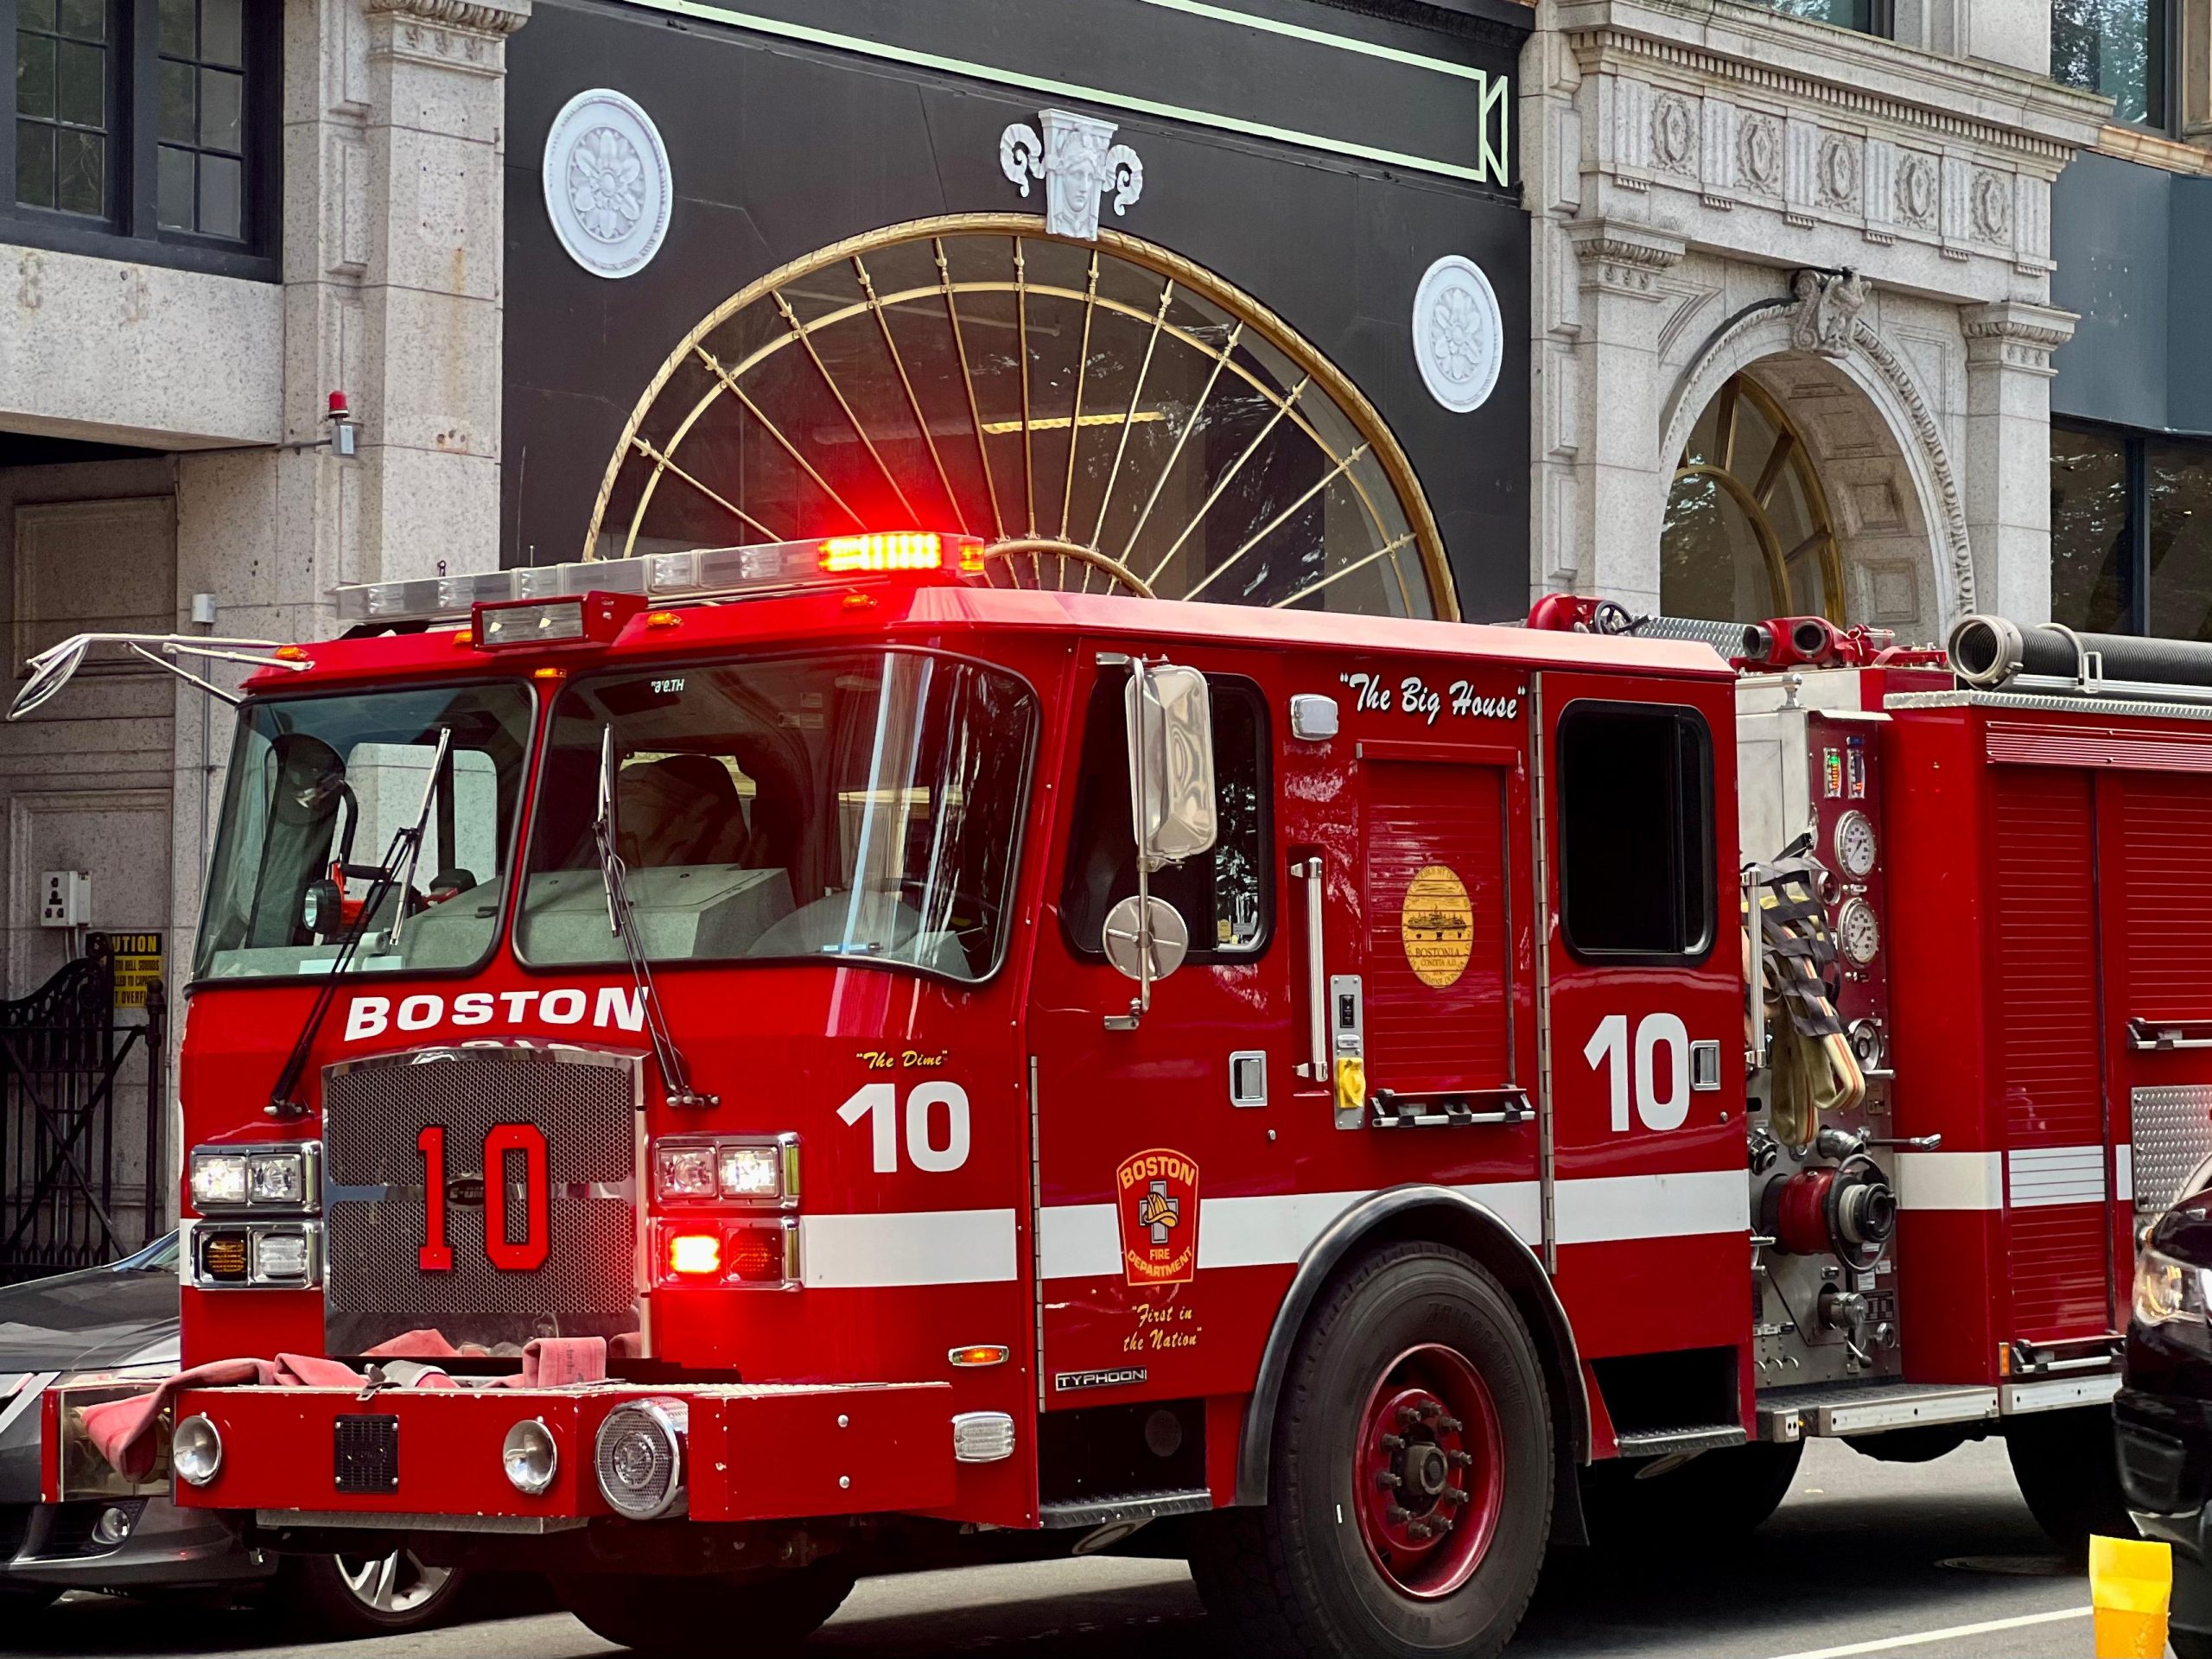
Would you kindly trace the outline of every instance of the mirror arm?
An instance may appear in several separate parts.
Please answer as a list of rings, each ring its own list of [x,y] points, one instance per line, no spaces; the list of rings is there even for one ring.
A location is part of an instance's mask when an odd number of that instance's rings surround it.
[[[1145,764],[1149,677],[1141,653],[1130,658],[1130,672],[1136,689],[1135,718],[1129,734],[1135,779],[1133,820],[1137,885],[1139,989],[1125,1015],[1107,1017],[1107,1029],[1134,1031],[1150,1007],[1154,943],[1150,918],[1149,861],[1147,846],[1149,781]]]

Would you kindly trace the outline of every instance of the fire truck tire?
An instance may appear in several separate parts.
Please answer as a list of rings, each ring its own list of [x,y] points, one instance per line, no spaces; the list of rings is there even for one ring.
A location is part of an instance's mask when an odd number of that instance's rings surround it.
[[[1602,1546],[1633,1544],[1642,1548],[1698,1548],[1714,1539],[1746,1536],[1769,1519],[1788,1495],[1804,1448],[1802,1442],[1760,1443],[1707,1452],[1671,1471],[1637,1479],[1637,1465],[1616,1459],[1594,1465],[1586,1473],[1583,1491],[1585,1513],[1592,1541]]]
[[[2014,1415],[2004,1421],[2008,1457],[2025,1503],[2043,1529],[2071,1556],[2086,1557],[2090,1536],[2137,1537],[2119,1478],[2109,1408],[2102,1406]]]
[[[275,1586],[277,1602],[291,1624],[302,1633],[350,1637],[416,1630],[436,1623],[449,1612],[462,1590],[465,1575],[461,1570],[428,1567],[403,1549],[387,1556],[307,1555],[285,1558]]]
[[[795,1646],[831,1617],[849,1593],[855,1580],[849,1568],[834,1560],[764,1577],[737,1580],[713,1577],[580,1574],[564,1580],[556,1588],[566,1608],[595,1636],[641,1654],[677,1659],[696,1659],[703,1630],[741,1632],[747,1659],[768,1659]]]
[[[1203,1602],[1248,1652],[1325,1659],[1489,1659],[1505,1647],[1526,1608],[1548,1546],[1554,1494],[1552,1424],[1541,1363],[1526,1326],[1498,1281],[1467,1255],[1433,1243],[1395,1242],[1360,1260],[1320,1297],[1285,1375],[1265,1507],[1218,1510],[1192,1530],[1192,1570]]]

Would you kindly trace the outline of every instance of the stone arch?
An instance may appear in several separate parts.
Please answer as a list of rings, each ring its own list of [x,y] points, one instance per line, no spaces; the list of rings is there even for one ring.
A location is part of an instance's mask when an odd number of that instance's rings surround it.
[[[1837,439],[1821,460],[1824,473],[1865,474],[1859,488],[1847,476],[1840,480],[1847,524],[1840,530],[1853,573],[1874,582],[1898,544],[1910,539],[1935,601],[1932,616],[1923,608],[1917,631],[1937,639],[1953,619],[1974,608],[1974,571],[1961,491],[1936,406],[1904,358],[1863,315],[1853,323],[1847,351],[1833,357],[1800,351],[1792,336],[1798,302],[1780,296],[1748,306],[1717,327],[1676,381],[1661,422],[1661,520],[1675,462],[1702,411],[1732,376],[1746,372],[1793,406],[1793,414],[1818,432],[1823,428],[1818,393],[1831,393],[1839,410],[1847,399],[1872,416],[1867,434]],[[1897,512],[1886,524],[1878,518],[1884,472],[1906,487],[1889,490]],[[1847,422],[1827,423],[1831,434]]]

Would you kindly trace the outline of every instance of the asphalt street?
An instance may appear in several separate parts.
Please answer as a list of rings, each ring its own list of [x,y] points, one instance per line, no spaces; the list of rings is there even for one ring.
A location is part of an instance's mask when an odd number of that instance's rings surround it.
[[[1810,1447],[1790,1499],[1749,1544],[1721,1549],[1691,1541],[1556,1556],[1511,1651],[1514,1659],[1849,1659],[1895,1653],[1917,1659],[2085,1659],[2092,1651],[2087,1579],[2055,1559],[2018,1496],[2001,1445],[1975,1445],[1926,1465],[1878,1465],[1834,1443]],[[911,1575],[865,1581],[809,1649],[856,1659],[913,1659],[988,1651],[1071,1659],[1218,1659],[1218,1639],[1210,1632],[1185,1569],[1177,1563],[1113,1558]],[[298,1646],[265,1634],[251,1613],[203,1611],[96,1597],[75,1597],[0,1637],[0,1647],[33,1658],[120,1655],[171,1659],[230,1654],[289,1659],[582,1659],[611,1651],[564,1614],[537,1614],[354,1644]],[[709,1638],[701,1655],[738,1655],[737,1644]]]

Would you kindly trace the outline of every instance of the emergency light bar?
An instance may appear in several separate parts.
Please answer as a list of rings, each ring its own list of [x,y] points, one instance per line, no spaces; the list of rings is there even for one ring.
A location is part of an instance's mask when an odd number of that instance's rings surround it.
[[[589,560],[481,574],[340,586],[334,594],[338,620],[348,624],[461,620],[484,608],[578,598],[593,592],[671,601],[733,597],[788,589],[825,577],[935,571],[973,576],[983,569],[983,543],[975,538],[920,531],[891,532],[652,553],[619,559]]]

